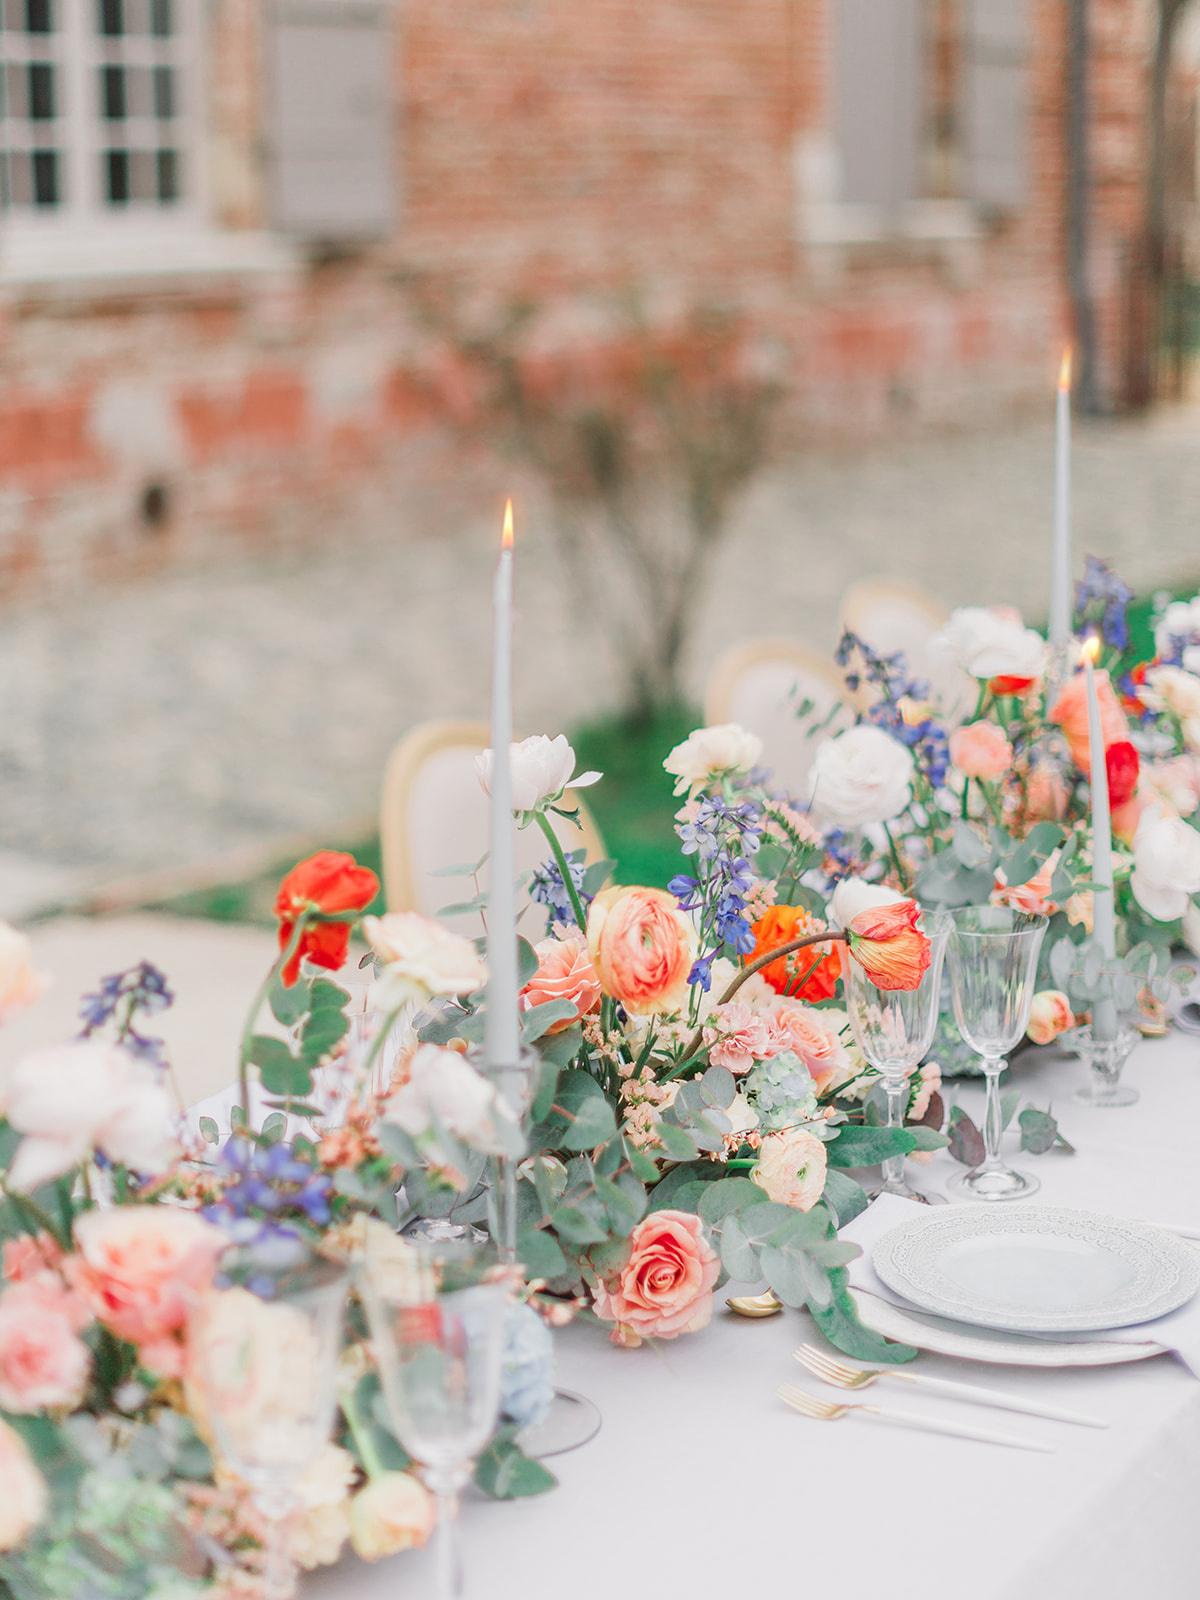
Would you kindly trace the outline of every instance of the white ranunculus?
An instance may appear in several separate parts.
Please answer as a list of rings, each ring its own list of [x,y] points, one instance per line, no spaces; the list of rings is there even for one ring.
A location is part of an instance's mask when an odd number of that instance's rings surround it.
[[[421,1003],[433,997],[455,997],[475,992],[486,982],[486,968],[473,943],[420,913],[409,911],[364,918],[363,933],[382,968],[379,999],[381,1007],[389,1012],[409,1001]]]
[[[763,750],[762,739],[734,722],[697,729],[671,751],[662,763],[665,771],[676,778],[674,793],[678,795],[699,791],[723,776],[748,773],[757,765]]]
[[[1161,658],[1167,658],[1174,654],[1178,642],[1200,638],[1200,594],[1190,600],[1184,601],[1172,601],[1165,609],[1155,628],[1156,653]]]
[[[1185,742],[1190,749],[1200,749],[1200,676],[1180,667],[1167,665],[1151,668],[1147,671],[1141,693],[1142,701],[1153,710],[1170,712],[1180,721]]]
[[[591,771],[575,776],[576,754],[563,734],[552,739],[544,735],[534,735],[511,745],[512,807],[515,813],[532,813],[558,801],[567,789],[586,787],[600,780],[602,773]],[[476,758],[477,773],[484,791],[490,795],[494,753],[488,748]]]
[[[969,606],[954,611],[946,625],[933,639],[930,647],[933,654],[960,667],[974,678],[986,681],[996,677],[1037,679],[1044,673],[1047,645],[1039,634],[1025,627],[1018,613]]]
[[[870,883],[858,877],[848,877],[839,882],[829,902],[829,916],[833,926],[844,929],[862,912],[884,905],[896,903],[906,898],[895,891],[882,885]]]
[[[810,797],[813,810],[824,824],[844,828],[860,828],[892,820],[904,810],[909,801],[914,765],[910,751],[881,729],[865,723],[849,729],[820,745],[815,752],[810,778]]]
[[[172,1102],[151,1068],[115,1044],[88,1039],[33,1052],[20,1059],[6,1072],[0,1092],[0,1103],[12,1127],[23,1136],[8,1179],[14,1188],[28,1190],[71,1169],[95,1150],[140,1172],[161,1172],[175,1153]]]
[[[1193,893],[1200,892],[1200,833],[1181,818],[1155,810],[1147,810],[1139,823],[1133,844],[1134,864],[1130,885],[1135,898],[1146,914],[1166,923],[1181,918],[1187,910]]]
[[[495,1089],[462,1054],[440,1046],[424,1043],[413,1054],[407,1081],[389,1098],[382,1115],[418,1142],[435,1135],[439,1126],[477,1151],[497,1154],[503,1146],[497,1129],[501,1114]]]

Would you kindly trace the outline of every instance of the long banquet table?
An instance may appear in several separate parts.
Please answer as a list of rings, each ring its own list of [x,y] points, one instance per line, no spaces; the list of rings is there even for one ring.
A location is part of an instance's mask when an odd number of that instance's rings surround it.
[[[559,1380],[595,1399],[603,1414],[603,1430],[589,1445],[551,1461],[561,1485],[540,1499],[504,1504],[469,1498],[461,1522],[468,1595],[506,1600],[561,1594],[573,1600],[667,1600],[736,1594],[942,1600],[1194,1600],[1200,1592],[1200,1384],[1173,1356],[1091,1370],[1033,1371],[918,1356],[918,1370],[1044,1398],[1109,1420],[1104,1432],[896,1392],[896,1404],[1027,1433],[1055,1444],[1056,1454],[1042,1455],[852,1421],[822,1425],[791,1414],[774,1396],[777,1383],[800,1380],[820,1392],[789,1357],[812,1326],[799,1312],[751,1322],[725,1312],[723,1297],[711,1327],[699,1335],[632,1352],[611,1348],[594,1327],[575,1326],[558,1336]],[[1176,1034],[1138,1046],[1126,1074],[1143,1096],[1133,1109],[1103,1110],[1074,1105],[1068,1096],[1083,1070],[1073,1059],[1024,1056],[1014,1070],[1013,1082],[1040,1106],[1050,1102],[1078,1153],[1019,1158],[1042,1178],[1041,1199],[1200,1228],[1200,1040]],[[308,1600],[425,1600],[436,1593],[428,1550],[367,1567],[349,1561],[305,1581]],[[953,1165],[943,1152],[920,1175],[923,1187],[936,1188]],[[974,1085],[948,1088],[977,1117],[982,1096]]]

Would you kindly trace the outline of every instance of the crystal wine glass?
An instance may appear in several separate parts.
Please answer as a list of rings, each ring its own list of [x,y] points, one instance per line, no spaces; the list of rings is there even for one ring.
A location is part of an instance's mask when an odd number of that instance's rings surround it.
[[[390,1278],[373,1271],[369,1252],[364,1267],[361,1288],[389,1421],[398,1439],[414,1460],[438,1504],[437,1560],[439,1593],[447,1600],[463,1595],[463,1578],[455,1527],[459,1495],[470,1478],[474,1462],[492,1435],[499,1412],[504,1324],[511,1293],[508,1274],[471,1283],[465,1253],[459,1252],[439,1287],[437,1266]]]
[[[984,1124],[985,1158],[979,1167],[950,1179],[950,1188],[967,1197],[995,1201],[1027,1197],[1041,1187],[1037,1178],[1006,1166],[999,1154],[1002,1119],[999,1080],[1005,1065],[1004,1057],[1021,1039],[1027,1026],[1036,985],[1038,959],[1048,919],[999,906],[979,906],[953,911],[949,950],[949,969],[956,1022],[965,1041],[981,1056],[986,1080],[986,1104]]]
[[[191,1367],[219,1453],[232,1471],[248,1485],[266,1524],[263,1591],[265,1600],[285,1600],[295,1593],[296,1572],[286,1546],[286,1521],[296,1506],[298,1482],[331,1438],[336,1406],[336,1368],[341,1349],[348,1278],[343,1268],[321,1260],[273,1264],[247,1251],[232,1251],[223,1258],[222,1268],[231,1286],[200,1297],[193,1309],[188,1332]]]
[[[881,1073],[887,1098],[887,1127],[902,1127],[910,1075],[928,1051],[934,1035],[940,1011],[942,966],[952,923],[945,914],[923,914],[920,925],[930,941],[931,961],[917,988],[910,990],[886,990],[879,988],[856,962],[846,963],[847,1008],[852,1032],[865,1059]],[[905,1180],[903,1155],[887,1159],[882,1166],[883,1183],[880,1192],[923,1199]]]

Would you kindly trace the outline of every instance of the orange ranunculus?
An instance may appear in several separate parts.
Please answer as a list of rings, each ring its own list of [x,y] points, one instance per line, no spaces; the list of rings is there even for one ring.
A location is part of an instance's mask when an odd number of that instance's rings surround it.
[[[696,955],[696,932],[668,890],[635,886],[613,886],[597,895],[590,908],[587,926],[587,943],[594,971],[605,992],[635,1015],[680,1010],[685,1003],[689,978]]]
[[[346,921],[322,921],[324,917],[365,909],[377,895],[380,882],[373,871],[358,864],[348,853],[322,850],[298,864],[281,880],[274,909],[279,922],[280,951],[287,949],[299,917],[306,912],[314,919],[306,926],[299,945],[281,975],[284,985],[295,984],[303,958],[332,971],[346,963],[351,929]]]
[[[869,908],[852,919],[846,929],[850,953],[878,988],[886,990],[911,990],[917,988],[931,961],[930,939],[916,926],[921,909],[910,899]]]
[[[835,995],[842,970],[842,959],[839,943],[833,942],[827,945],[814,945],[783,956],[761,968],[760,975],[775,991],[815,1003],[830,999]],[[753,926],[755,945],[746,958],[748,963],[793,940],[823,931],[827,925],[802,907],[786,905],[774,905]],[[800,988],[793,987],[815,963],[815,968]]]
[[[1090,765],[1086,676],[1081,671],[1068,679],[1049,713],[1050,719],[1060,725],[1066,738],[1072,759],[1079,770],[1086,773]],[[1106,671],[1095,671],[1096,690],[1100,716],[1101,732],[1106,748],[1116,742],[1129,740],[1128,722]]]

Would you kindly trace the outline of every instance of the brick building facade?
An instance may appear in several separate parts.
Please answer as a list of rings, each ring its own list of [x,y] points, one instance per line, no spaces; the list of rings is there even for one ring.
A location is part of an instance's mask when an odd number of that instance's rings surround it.
[[[729,299],[784,341],[800,420],[811,437],[976,417],[1046,397],[1070,321],[1064,258],[1064,0],[450,0],[0,0],[5,93],[0,110],[0,587],[6,595],[191,551],[329,534],[348,518],[403,518],[408,490],[438,473],[440,415],[422,375],[446,360],[420,329],[406,285],[410,272],[457,280],[476,300],[530,293],[547,307],[542,338],[576,350],[598,336],[590,309],[599,290],[649,284],[661,316],[711,295]],[[1147,58],[1154,24],[1152,0],[1091,0],[1092,289],[1098,314],[1100,386],[1111,405],[1122,401],[1142,223]]]

